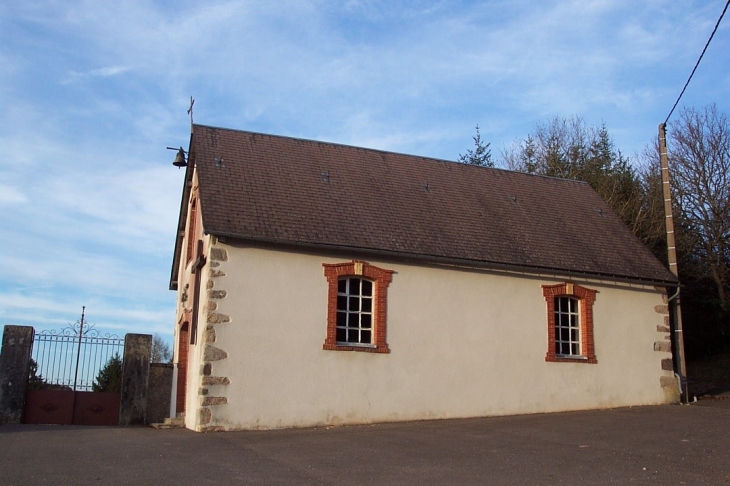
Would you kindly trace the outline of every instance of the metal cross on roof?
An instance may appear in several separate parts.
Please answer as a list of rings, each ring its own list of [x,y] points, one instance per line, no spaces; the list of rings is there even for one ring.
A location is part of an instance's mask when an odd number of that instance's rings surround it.
[[[190,121],[192,126],[193,122],[193,106],[195,101],[193,97],[191,95],[190,100],[190,105],[188,110],[187,111],[187,112],[190,116]]]

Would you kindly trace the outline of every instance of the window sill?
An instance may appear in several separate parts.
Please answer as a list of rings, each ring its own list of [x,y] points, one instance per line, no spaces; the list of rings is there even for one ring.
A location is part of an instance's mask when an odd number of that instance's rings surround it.
[[[579,363],[596,364],[598,360],[594,357],[584,356],[574,356],[558,355],[554,355],[548,354],[545,358],[545,362],[566,362]]]
[[[356,347],[367,348],[374,348],[377,346],[373,344],[356,343],[340,342],[339,341],[335,343],[338,346]]]
[[[325,343],[323,346],[323,350],[342,351],[352,351],[372,353],[381,353],[385,354],[390,352],[387,345],[375,346],[377,345],[368,345],[338,344],[329,344]]]

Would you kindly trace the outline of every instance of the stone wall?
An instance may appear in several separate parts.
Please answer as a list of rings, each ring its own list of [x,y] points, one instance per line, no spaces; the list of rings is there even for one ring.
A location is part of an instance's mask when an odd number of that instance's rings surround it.
[[[657,290],[664,291],[662,295],[662,304],[654,306],[654,311],[663,317],[663,323],[656,326],[656,330],[660,337],[660,339],[654,342],[653,348],[655,352],[662,353],[661,368],[665,373],[660,379],[660,385],[666,396],[667,402],[672,403],[680,402],[681,394],[680,382],[674,374],[674,367],[672,353],[671,330],[669,304],[667,295],[663,288],[657,287]]]
[[[29,371],[29,363],[33,337],[33,328],[28,326],[19,326],[5,325],[2,340],[2,347],[0,351],[0,423],[20,423],[24,404]]]
[[[201,367],[201,386],[199,390],[199,407],[196,419],[196,430],[204,432],[219,431],[224,428],[214,424],[216,413],[219,413],[221,406],[227,405],[228,401],[226,394],[230,379],[225,376],[218,376],[212,368],[217,368],[221,361],[228,358],[228,353],[217,345],[216,329],[227,326],[231,321],[230,316],[219,312],[218,305],[227,295],[227,291],[221,288],[225,282],[226,274],[223,270],[223,266],[228,262],[228,254],[226,249],[213,246],[210,251],[210,264],[207,287],[207,325],[204,335],[203,361]],[[217,239],[213,239],[213,245],[218,244]]]
[[[171,391],[174,365],[163,363],[151,363],[150,365],[147,394],[147,403],[146,424],[160,423],[170,416]]]
[[[126,334],[125,339],[122,380],[119,424],[123,426],[136,425],[145,425],[147,405],[148,380],[149,376],[152,336],[140,334]]]

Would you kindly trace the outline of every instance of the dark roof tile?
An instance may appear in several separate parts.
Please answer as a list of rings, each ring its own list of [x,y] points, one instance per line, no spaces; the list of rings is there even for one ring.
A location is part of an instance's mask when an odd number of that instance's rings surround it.
[[[586,183],[474,166],[459,163],[329,143],[194,125],[190,152],[197,168],[204,230],[211,234],[251,240],[411,255],[418,258],[473,263],[477,265],[519,267],[651,282],[676,282],[675,278],[641,243]]]

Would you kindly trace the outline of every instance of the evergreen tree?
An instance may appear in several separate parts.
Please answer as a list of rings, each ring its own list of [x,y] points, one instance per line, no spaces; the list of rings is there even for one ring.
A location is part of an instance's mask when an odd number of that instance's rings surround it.
[[[98,392],[113,392],[118,393],[121,391],[122,371],[122,361],[118,354],[114,354],[100,370],[93,384],[93,391]]]
[[[469,150],[464,154],[459,154],[459,162],[474,165],[480,166],[493,167],[494,165],[491,159],[490,143],[484,143],[481,138],[478,124],[476,127],[476,134],[473,138],[475,145],[475,150]]]
[[[38,365],[34,359],[30,359],[29,367],[28,388],[33,389],[43,389],[47,387],[47,384],[45,380],[42,375],[37,375]]]

